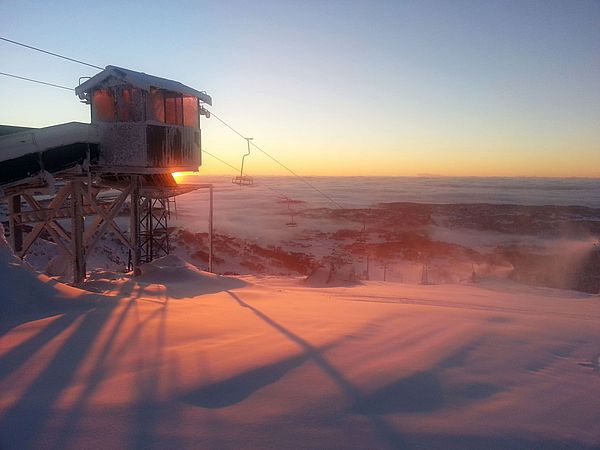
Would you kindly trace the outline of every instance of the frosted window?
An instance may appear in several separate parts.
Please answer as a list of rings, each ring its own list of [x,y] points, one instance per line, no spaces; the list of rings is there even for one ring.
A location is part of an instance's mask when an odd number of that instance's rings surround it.
[[[106,122],[111,122],[115,121],[115,105],[112,91],[108,89],[100,89],[93,92],[92,103],[93,118],[95,121]]]
[[[150,91],[150,119],[156,121],[161,122],[165,122],[165,102],[163,92],[162,90],[152,88]]]
[[[134,88],[126,87],[117,90],[117,113],[118,121],[123,122],[139,122],[144,120],[144,108],[141,90]]]
[[[183,100],[181,94],[174,93],[170,92],[165,92],[165,122],[169,124],[183,125]]]
[[[183,122],[184,126],[199,128],[198,119],[198,102],[197,98],[193,97],[183,97]]]

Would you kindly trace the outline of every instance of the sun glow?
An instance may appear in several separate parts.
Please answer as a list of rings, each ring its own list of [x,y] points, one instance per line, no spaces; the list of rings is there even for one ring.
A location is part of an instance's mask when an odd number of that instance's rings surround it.
[[[183,178],[186,174],[186,172],[173,172],[172,175],[176,182],[179,183],[181,182]]]

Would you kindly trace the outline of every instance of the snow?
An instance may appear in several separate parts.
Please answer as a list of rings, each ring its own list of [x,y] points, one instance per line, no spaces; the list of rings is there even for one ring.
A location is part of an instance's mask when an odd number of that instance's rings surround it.
[[[97,271],[85,287],[97,293],[72,288],[36,273],[11,254],[4,240],[0,240],[0,278],[2,282],[0,337],[0,449],[187,448],[487,448],[598,448],[600,444],[600,333],[600,302],[597,296],[571,291],[530,287],[499,279],[474,284],[425,286],[376,281],[331,286],[324,283],[305,284],[302,277],[252,276],[226,277],[205,273],[177,256],[167,256],[145,267],[140,277]]]
[[[4,237],[4,228],[0,223],[0,316],[4,322],[23,314],[42,314],[59,310],[66,307],[76,308],[82,304],[86,304],[93,300],[93,296],[86,292],[63,284],[55,282],[46,276],[35,272],[29,266],[14,255]]]
[[[204,92],[198,91],[179,82],[154,76],[124,68],[108,65],[103,71],[76,87],[75,93],[82,98],[83,94],[90,91],[97,86],[105,83],[108,79],[113,78],[142,89],[148,91],[153,87],[180,93],[198,98],[203,102],[212,105],[212,98]]]
[[[62,124],[51,126],[39,129],[28,130],[23,132],[0,136],[0,161],[8,161],[32,153],[42,152],[46,150],[77,143],[100,143],[97,127],[91,124],[76,122],[70,122]]]
[[[220,273],[237,272],[247,275],[223,276],[200,271],[207,243],[206,222],[207,191],[198,191],[177,198],[177,224],[187,231],[175,233],[175,252],[144,266],[138,278],[122,272],[126,257],[116,238],[107,234],[90,257],[91,274],[82,291],[35,272],[12,254],[0,237],[0,449],[303,448],[535,449],[600,448],[600,297],[581,292],[523,285],[505,278],[512,267],[493,262],[474,264],[462,254],[429,260],[432,277],[445,284],[419,285],[424,264],[414,259],[394,257],[384,283],[381,262],[371,258],[370,281],[357,280],[367,261],[318,267],[307,277],[298,276],[299,271],[278,264],[291,254],[285,251],[309,252],[319,258],[332,257],[337,249],[357,241],[363,226],[360,209],[343,220],[313,204],[297,205],[299,227],[288,229],[288,203],[267,200],[259,185],[248,191],[221,185],[215,191],[215,265]],[[592,252],[594,240],[582,232],[555,236],[465,228],[463,221],[452,227],[441,223],[422,225],[437,240],[487,252],[504,243],[530,247],[542,256],[565,255],[572,265]],[[26,260],[38,269],[46,266],[57,252],[54,245],[41,239]],[[388,244],[388,226],[368,224],[367,242]],[[244,259],[267,266],[262,275],[244,268]],[[127,216],[116,218],[125,230]],[[557,269],[557,276],[566,273],[566,265]],[[61,272],[57,259],[49,265]],[[477,283],[468,281],[474,269]]]

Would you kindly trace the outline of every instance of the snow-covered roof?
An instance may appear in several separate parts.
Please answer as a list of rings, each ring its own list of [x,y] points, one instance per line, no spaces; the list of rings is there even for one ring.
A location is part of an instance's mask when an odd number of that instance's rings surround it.
[[[92,90],[96,87],[102,85],[108,78],[115,78],[138,88],[149,91],[151,87],[172,91],[199,98],[203,102],[212,106],[212,98],[204,92],[196,90],[179,82],[146,74],[142,72],[138,72],[127,69],[109,65],[101,72],[78,86],[75,90],[76,94],[81,97]]]

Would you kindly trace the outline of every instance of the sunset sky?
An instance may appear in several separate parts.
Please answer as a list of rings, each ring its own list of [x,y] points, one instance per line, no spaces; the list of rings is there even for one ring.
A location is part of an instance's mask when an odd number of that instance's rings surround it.
[[[600,176],[600,1],[591,1],[224,1],[144,1],[135,6],[125,2],[7,1],[0,2],[0,35],[101,66],[111,64],[174,79],[213,95],[215,113],[302,175],[407,175]],[[69,92],[0,76],[0,124],[43,126],[70,121],[89,121],[89,109]],[[97,71],[0,41],[0,71],[74,87],[80,76],[91,76]],[[213,118],[202,122],[204,148],[237,167],[245,150],[245,142]],[[285,171],[256,151],[246,161],[249,174],[286,175]],[[231,169],[205,155],[201,174],[233,173]]]

